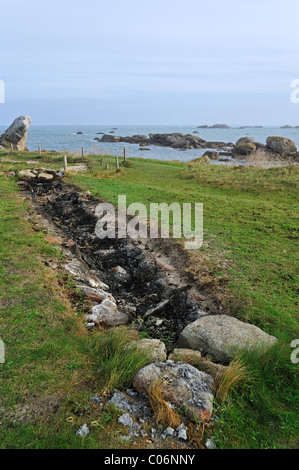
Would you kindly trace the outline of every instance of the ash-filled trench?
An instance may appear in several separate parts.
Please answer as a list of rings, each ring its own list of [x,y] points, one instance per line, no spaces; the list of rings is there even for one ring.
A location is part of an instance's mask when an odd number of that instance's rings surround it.
[[[72,249],[74,256],[84,261],[100,280],[109,286],[109,290],[115,299],[120,310],[129,313],[131,321],[139,331],[147,332],[152,337],[159,338],[165,342],[168,349],[172,349],[184,327],[206,313],[201,311],[197,302],[193,300],[189,292],[191,287],[190,283],[176,285],[169,281],[165,273],[156,263],[155,250],[151,242],[126,239],[99,239],[95,233],[95,227],[98,219],[95,215],[95,209],[99,201],[91,197],[87,197],[74,186],[67,184],[60,177],[49,181],[33,180],[20,182],[32,200],[34,209],[45,218],[55,225],[60,235],[66,240],[72,239],[75,243]]]

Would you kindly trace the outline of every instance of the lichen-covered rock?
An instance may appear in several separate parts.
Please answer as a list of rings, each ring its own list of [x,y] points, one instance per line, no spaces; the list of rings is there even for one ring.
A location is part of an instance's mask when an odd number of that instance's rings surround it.
[[[202,317],[189,325],[182,331],[179,340],[179,346],[183,348],[188,348],[196,350],[202,350],[210,356],[213,360],[226,363],[233,359],[237,352],[244,350],[258,349],[262,351],[272,346],[277,342],[277,338],[269,335],[256,326],[250,324],[244,323],[237,319],[226,315],[211,315]]]
[[[139,393],[148,392],[151,385],[156,379],[161,379],[163,387],[163,395],[165,399],[178,409],[184,410],[190,419],[197,419],[203,422],[211,420],[213,408],[212,404],[213,400],[213,378],[209,375],[184,362],[176,362],[168,361],[166,362],[156,362],[151,364],[140,370],[134,378],[133,382],[133,386]]]
[[[20,116],[15,119],[11,125],[0,137],[0,145],[6,148],[10,148],[12,143],[14,150],[24,151],[26,148],[27,132],[29,128],[32,121],[29,116]]]
[[[297,152],[297,148],[295,143],[291,140],[283,137],[275,136],[269,136],[267,139],[266,143],[269,148],[275,152],[280,154],[280,155]]]
[[[253,143],[247,142],[243,143],[239,143],[241,144],[235,146],[232,151],[233,155],[246,156],[250,155],[250,154],[256,150],[256,145]]]
[[[138,350],[145,351],[145,352],[149,358],[149,361],[161,361],[161,362],[165,361],[167,357],[167,353],[165,344],[161,341],[158,339],[152,339],[147,338],[140,340],[129,343],[128,348],[134,346],[136,346]]]
[[[28,170],[22,170],[18,172],[19,176],[31,178],[36,178],[36,173],[35,175],[32,171]]]

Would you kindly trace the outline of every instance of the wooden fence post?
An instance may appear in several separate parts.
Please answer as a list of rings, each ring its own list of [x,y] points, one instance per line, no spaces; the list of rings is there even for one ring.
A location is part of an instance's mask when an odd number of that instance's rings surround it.
[[[65,173],[67,170],[67,157],[65,154],[63,158],[64,169]]]
[[[102,157],[100,160],[100,164],[102,167],[104,159]]]
[[[119,163],[118,156],[115,157],[116,161],[116,171],[119,171]]]
[[[38,145],[38,149],[39,157],[41,156],[41,147],[42,146]]]
[[[14,149],[13,148],[13,144],[11,143],[10,145],[11,149],[11,153],[13,153]]]
[[[84,147],[82,147],[82,159],[86,158],[85,157],[85,154]]]
[[[124,162],[126,162],[126,148],[124,148]]]
[[[107,163],[106,165],[106,170],[110,169],[109,168],[109,165]]]

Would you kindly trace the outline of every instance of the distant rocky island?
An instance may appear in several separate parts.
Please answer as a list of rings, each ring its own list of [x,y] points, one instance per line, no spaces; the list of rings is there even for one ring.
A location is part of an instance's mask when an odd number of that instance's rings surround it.
[[[101,142],[123,143],[138,144],[142,147],[145,147],[149,145],[155,145],[174,148],[175,149],[202,149],[209,148],[222,149],[235,146],[232,142],[208,142],[198,136],[195,136],[191,134],[175,133],[170,133],[142,135],[135,135],[127,137],[108,134],[104,134],[101,139],[95,136],[94,140]]]
[[[205,125],[197,126],[198,129],[230,129],[231,127],[225,124],[215,124],[211,126],[207,125]]]

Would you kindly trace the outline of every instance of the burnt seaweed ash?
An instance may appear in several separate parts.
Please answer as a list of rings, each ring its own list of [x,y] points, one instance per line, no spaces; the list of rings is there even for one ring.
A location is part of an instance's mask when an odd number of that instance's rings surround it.
[[[88,196],[79,192],[78,188],[67,184],[60,177],[49,181],[30,180],[30,193],[35,210],[53,223],[60,236],[66,241],[71,241],[68,245],[74,257],[86,264],[89,270],[103,282],[109,286],[109,290],[117,302],[118,309],[129,315],[130,320],[139,331],[145,331],[151,336],[163,340],[169,349],[173,347],[185,326],[194,321],[204,314],[189,294],[190,286],[188,281],[176,284],[169,280],[164,271],[156,264],[155,249],[150,240],[140,241],[127,239],[99,239],[95,233],[95,227],[98,219],[95,215],[95,208],[99,202]]]

